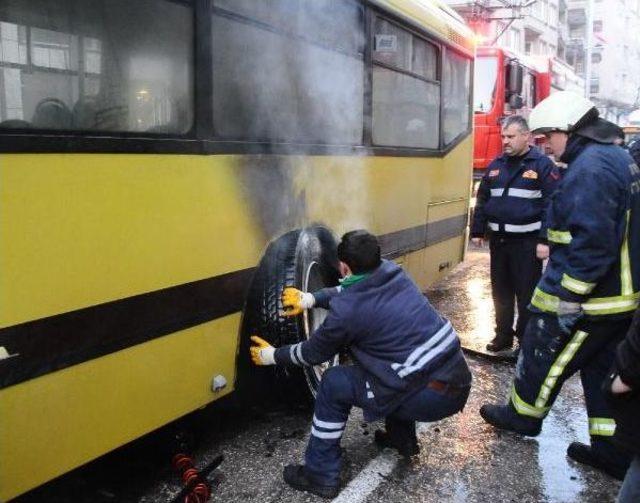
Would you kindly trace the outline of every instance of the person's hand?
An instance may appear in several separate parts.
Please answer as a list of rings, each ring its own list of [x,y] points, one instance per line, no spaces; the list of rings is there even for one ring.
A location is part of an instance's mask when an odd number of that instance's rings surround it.
[[[549,256],[549,246],[545,244],[539,243],[536,248],[536,255],[539,260],[544,260],[548,258]]]
[[[294,316],[302,313],[305,309],[309,309],[315,305],[315,297],[310,293],[301,291],[293,287],[286,287],[283,291],[282,296],[283,310],[282,314],[285,316]]]
[[[275,352],[275,348],[263,339],[257,336],[251,336],[250,340],[255,344],[250,347],[250,356],[253,363],[258,366],[275,365],[275,360],[274,354]]]
[[[580,303],[576,302],[571,302],[560,300],[558,305],[557,316],[560,330],[566,334],[571,334],[577,322],[581,319],[584,314]]]
[[[632,390],[633,389],[622,381],[619,375],[617,375],[613,381],[611,387],[611,389],[612,393],[616,394],[620,394],[628,392]]]
[[[484,243],[484,238],[480,237],[475,237],[471,239],[472,244],[477,247],[479,248],[483,247]]]

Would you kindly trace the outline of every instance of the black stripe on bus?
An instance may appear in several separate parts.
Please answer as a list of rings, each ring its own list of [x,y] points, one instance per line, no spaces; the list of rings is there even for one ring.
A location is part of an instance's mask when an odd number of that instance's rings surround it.
[[[0,346],[4,346],[10,355],[17,355],[0,361],[0,388],[8,386],[127,348],[165,335],[210,321],[242,310],[246,292],[255,269],[251,268],[131,297],[0,329]]]
[[[379,240],[382,254],[386,259],[392,259],[413,251],[416,251],[421,249],[458,236],[464,233],[467,223],[466,215],[459,215],[457,216],[421,225],[395,232],[379,236]]]
[[[4,346],[11,356],[0,361],[0,389],[93,359],[182,330],[235,313],[242,310],[255,268],[251,268],[222,275],[48,317],[0,329],[0,347]],[[393,258],[463,234],[467,216],[461,215],[439,221],[379,236],[383,256]]]

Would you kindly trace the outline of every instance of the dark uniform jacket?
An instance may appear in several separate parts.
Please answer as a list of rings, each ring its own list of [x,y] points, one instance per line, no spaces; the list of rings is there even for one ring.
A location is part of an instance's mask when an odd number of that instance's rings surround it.
[[[509,157],[505,154],[498,157],[487,167],[478,191],[471,233],[471,237],[483,237],[488,229],[494,233],[511,237],[528,236],[537,236],[546,241],[546,218],[545,214],[549,199],[561,177],[555,164],[536,147],[532,146],[518,166],[510,166]]]
[[[552,200],[548,214],[548,239],[551,245],[550,260],[531,301],[533,309],[556,314],[559,299],[581,303],[586,317],[599,318],[605,316],[630,317],[638,305],[640,293],[640,171],[626,151],[617,146],[575,134],[570,137],[563,159],[570,166]]]
[[[614,411],[614,415],[616,422],[615,440],[624,448],[632,451],[635,455],[640,455],[640,309],[635,314],[633,321],[625,339],[618,345],[614,370],[604,384],[605,395],[608,396]],[[615,375],[620,375],[622,381],[633,389],[629,392],[622,394],[612,394],[611,389],[611,384]]]
[[[327,289],[314,294],[319,305],[329,302],[329,312],[323,323],[307,341],[278,348],[274,355],[277,364],[314,365],[328,361],[343,348],[348,348],[354,360],[366,372],[374,397],[375,409],[365,410],[367,420],[385,416],[392,411],[412,392],[434,379],[462,387],[470,385],[471,375],[462,354],[459,339],[451,324],[435,310],[413,282],[396,263],[385,261],[367,277],[334,295],[328,295]]]

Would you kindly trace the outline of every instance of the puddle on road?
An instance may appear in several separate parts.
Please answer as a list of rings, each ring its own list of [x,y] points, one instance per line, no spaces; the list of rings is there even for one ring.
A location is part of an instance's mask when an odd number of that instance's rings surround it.
[[[566,457],[566,448],[571,441],[590,442],[586,429],[587,418],[585,413],[577,410],[567,410],[564,398],[560,395],[554,405],[554,410],[566,410],[561,421],[557,413],[553,412],[545,419],[541,435],[536,439],[539,445],[538,454],[538,463],[542,472],[542,481],[545,494],[550,501],[571,503],[578,500],[577,496],[586,489],[584,479],[579,470],[569,464]],[[581,431],[582,435],[575,436],[576,431]],[[572,427],[582,424],[582,428]]]
[[[444,315],[449,319],[459,335],[463,346],[472,350],[484,352],[486,344],[494,337],[494,311],[489,278],[489,254],[479,252],[469,252],[465,261],[443,280],[432,287],[426,294],[431,303]]]

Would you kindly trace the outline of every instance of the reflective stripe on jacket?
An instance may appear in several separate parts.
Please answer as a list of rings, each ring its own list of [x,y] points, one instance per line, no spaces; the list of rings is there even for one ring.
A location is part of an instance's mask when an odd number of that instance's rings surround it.
[[[560,299],[581,303],[586,316],[597,317],[610,315],[631,316],[640,299],[640,171],[626,151],[617,146],[589,141],[579,145],[571,160],[566,174],[552,199],[548,213],[548,238],[551,248],[549,263],[534,293],[531,303],[536,310],[555,313]]]
[[[560,180],[560,174],[555,164],[536,147],[532,147],[518,166],[509,166],[509,157],[505,154],[498,157],[488,166],[480,184],[477,196],[471,233],[472,237],[482,237],[488,229],[493,232],[518,236],[533,234],[544,240],[546,236],[545,214],[549,199]]]

